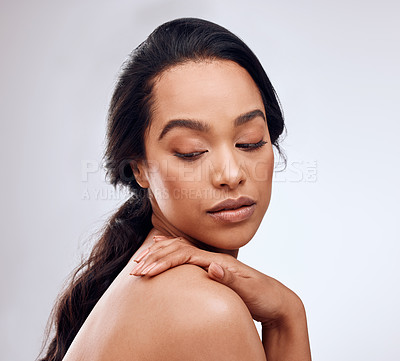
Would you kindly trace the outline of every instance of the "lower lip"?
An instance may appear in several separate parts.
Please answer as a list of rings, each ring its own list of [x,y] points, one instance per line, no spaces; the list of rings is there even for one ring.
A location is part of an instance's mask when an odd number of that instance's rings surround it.
[[[255,204],[254,204],[250,206],[244,206],[234,210],[226,210],[215,212],[211,212],[213,213],[207,212],[207,213],[216,220],[221,222],[234,223],[243,221],[251,217],[255,210]]]

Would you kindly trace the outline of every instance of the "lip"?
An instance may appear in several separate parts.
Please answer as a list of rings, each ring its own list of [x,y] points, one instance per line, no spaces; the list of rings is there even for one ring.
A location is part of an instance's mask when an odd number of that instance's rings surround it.
[[[243,221],[251,217],[255,210],[256,205],[254,202],[252,205],[248,206],[243,206],[239,208],[235,209],[228,210],[224,210],[213,212],[207,212],[208,216],[209,215],[215,220],[221,223],[235,223]]]
[[[234,210],[244,206],[250,206],[256,203],[252,198],[246,196],[242,196],[236,199],[227,199],[217,204],[207,211],[207,213],[211,213],[220,211],[225,210]]]
[[[252,198],[243,196],[236,199],[228,199],[221,202],[216,205],[206,212],[215,220],[219,222],[228,223],[234,223],[243,221],[251,217],[255,210],[256,202]]]

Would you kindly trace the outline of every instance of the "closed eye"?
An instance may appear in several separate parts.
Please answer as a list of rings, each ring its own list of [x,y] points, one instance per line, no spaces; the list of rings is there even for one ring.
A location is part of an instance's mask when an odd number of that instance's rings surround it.
[[[182,153],[175,152],[177,153],[173,154],[177,157],[182,159],[186,161],[194,161],[200,157],[200,156],[209,151],[201,151],[203,152]],[[267,142],[262,140],[256,143],[248,143],[236,144],[236,147],[240,148],[246,151],[254,151],[260,148],[266,144]]]
[[[239,148],[242,148],[247,151],[253,151],[258,149],[265,145],[267,142],[262,140],[256,143],[247,143],[237,144],[235,145]]]
[[[177,153],[177,151],[174,155],[187,161],[193,161],[197,159],[200,155],[207,152],[208,151],[202,151],[202,152],[184,153]]]

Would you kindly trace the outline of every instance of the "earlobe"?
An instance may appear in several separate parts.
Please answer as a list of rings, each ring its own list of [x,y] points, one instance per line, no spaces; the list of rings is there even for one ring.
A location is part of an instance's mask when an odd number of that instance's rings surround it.
[[[136,181],[142,189],[143,188],[149,188],[149,183],[146,175],[144,163],[143,161],[130,161],[130,166],[134,175]]]

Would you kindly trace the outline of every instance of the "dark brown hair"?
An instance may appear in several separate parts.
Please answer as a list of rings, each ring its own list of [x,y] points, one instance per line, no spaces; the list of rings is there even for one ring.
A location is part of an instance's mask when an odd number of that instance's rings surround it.
[[[62,360],[78,331],[97,302],[145,239],[151,228],[151,207],[146,189],[142,189],[135,180],[131,166],[137,160],[145,160],[144,134],[150,123],[151,118],[152,88],[155,77],[168,68],[190,60],[217,59],[234,61],[247,70],[259,88],[265,107],[269,132],[272,143],[287,162],[279,147],[278,140],[285,127],[283,116],[276,93],[258,59],[243,41],[226,29],[208,21],[192,18],[185,18],[172,21],[160,26],[141,44],[131,53],[121,70],[109,107],[106,150],[104,156],[108,179],[115,186],[126,186],[132,195],[110,219],[103,229],[103,234],[93,248],[88,258],[74,272],[68,286],[60,297],[53,310],[49,325],[53,334],[42,361]]]

